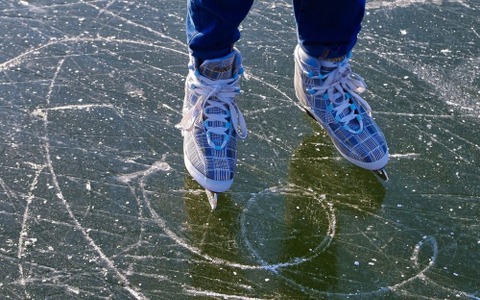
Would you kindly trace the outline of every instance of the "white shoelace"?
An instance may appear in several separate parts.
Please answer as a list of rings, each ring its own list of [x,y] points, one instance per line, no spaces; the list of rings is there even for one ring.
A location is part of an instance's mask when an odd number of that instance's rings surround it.
[[[356,107],[349,101],[352,99],[366,110],[369,115],[371,115],[371,108],[369,105],[359,94],[365,91],[367,87],[362,77],[357,74],[352,72],[347,59],[342,62],[340,62],[336,68],[330,72],[324,75],[313,76],[313,74],[307,72],[307,76],[310,78],[323,80],[322,85],[308,89],[309,93],[316,96],[325,94],[332,103],[332,110],[335,112],[336,120],[344,125],[347,130],[353,133],[360,133],[363,129],[363,123],[360,116],[356,112]],[[358,120],[360,127],[358,130],[354,130],[348,125],[354,118]],[[336,118],[339,116],[348,108],[352,111],[341,118]],[[333,68],[336,64],[332,63]]]
[[[247,132],[245,120],[234,100],[235,96],[241,92],[237,84],[241,76],[236,76],[231,79],[215,80],[211,80],[201,75],[193,70],[191,70],[187,80],[187,85],[192,89],[194,93],[200,96],[194,106],[184,114],[180,124],[181,129],[187,131],[193,130],[196,120],[203,115],[207,116],[203,123],[205,127],[208,145],[217,150],[223,149],[227,144],[230,138],[230,126],[236,131],[239,138],[244,139],[247,137]],[[212,134],[223,136],[223,142],[219,147],[211,140]],[[222,111],[225,113],[206,113],[213,108],[217,109],[213,109]],[[224,126],[213,126],[210,124],[224,124]],[[231,123],[227,120],[230,116]]]

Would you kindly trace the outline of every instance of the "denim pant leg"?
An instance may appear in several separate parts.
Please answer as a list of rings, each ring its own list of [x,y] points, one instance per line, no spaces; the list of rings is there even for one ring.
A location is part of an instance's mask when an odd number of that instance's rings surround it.
[[[188,0],[187,7],[186,29],[187,37],[187,41],[191,54],[195,57],[203,60],[216,58],[224,56],[231,52],[234,43],[239,40],[240,34],[238,27],[248,13],[253,3],[253,0]]]
[[[357,36],[361,28],[361,24],[365,11],[365,0],[293,0],[295,16],[297,22],[298,42],[307,54],[315,57],[326,58],[336,58],[345,55],[351,51],[357,40]]]

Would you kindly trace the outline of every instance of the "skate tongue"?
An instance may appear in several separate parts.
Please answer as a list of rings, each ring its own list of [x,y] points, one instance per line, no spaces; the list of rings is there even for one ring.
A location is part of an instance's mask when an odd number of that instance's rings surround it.
[[[321,66],[320,71],[322,75],[325,75],[334,70],[338,68],[340,64],[344,61],[347,56],[343,56],[341,57],[333,59],[324,60],[320,60],[319,62],[320,66]]]
[[[199,70],[201,74],[209,79],[214,80],[218,80],[229,79],[233,77],[234,75],[233,65],[236,57],[235,52],[231,52],[230,54],[224,57],[216,59],[206,60],[200,65]]]

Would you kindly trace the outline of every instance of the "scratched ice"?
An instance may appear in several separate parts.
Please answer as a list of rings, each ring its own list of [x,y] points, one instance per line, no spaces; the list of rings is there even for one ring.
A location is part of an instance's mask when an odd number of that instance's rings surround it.
[[[391,150],[390,182],[380,182],[373,174],[355,167],[339,157],[325,133],[298,108],[292,88],[293,52],[296,37],[290,1],[258,1],[242,26],[243,38],[237,46],[244,54],[247,72],[240,101],[251,136],[239,146],[239,171],[231,191],[220,196],[217,212],[211,212],[204,191],[186,174],[183,164],[181,135],[175,125],[180,121],[187,53],[184,38],[185,1],[50,0],[22,1],[0,1],[0,123],[1,143],[0,172],[0,294],[2,299],[164,299],[211,298],[240,299],[347,299],[445,299],[480,299],[480,204],[479,200],[480,126],[480,3],[476,0],[370,0],[352,65],[366,80],[370,89],[365,95],[388,139]]]

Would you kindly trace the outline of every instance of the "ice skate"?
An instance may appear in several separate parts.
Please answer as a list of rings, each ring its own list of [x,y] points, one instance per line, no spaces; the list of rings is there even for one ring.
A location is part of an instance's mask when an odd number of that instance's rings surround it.
[[[180,126],[184,140],[184,159],[187,170],[196,181],[205,188],[210,205],[214,210],[217,204],[218,194],[228,190],[232,184],[236,167],[236,147],[238,138],[245,139],[247,135],[245,120],[234,99],[240,91],[239,86],[239,81],[243,71],[241,63],[241,54],[235,49],[228,55],[219,59],[207,60],[200,63],[192,56],[189,65],[189,73],[186,80],[183,110],[183,116]]]
[[[326,130],[340,154],[349,161],[362,168],[372,171],[384,180],[388,180],[388,176],[385,170],[389,157],[387,144],[383,134],[371,116],[371,109],[368,104],[359,94],[366,90],[366,85],[360,76],[352,72],[349,63],[349,55],[334,61],[330,60],[323,60],[307,55],[299,45],[295,52],[295,89],[296,95],[305,110],[313,118]]]

